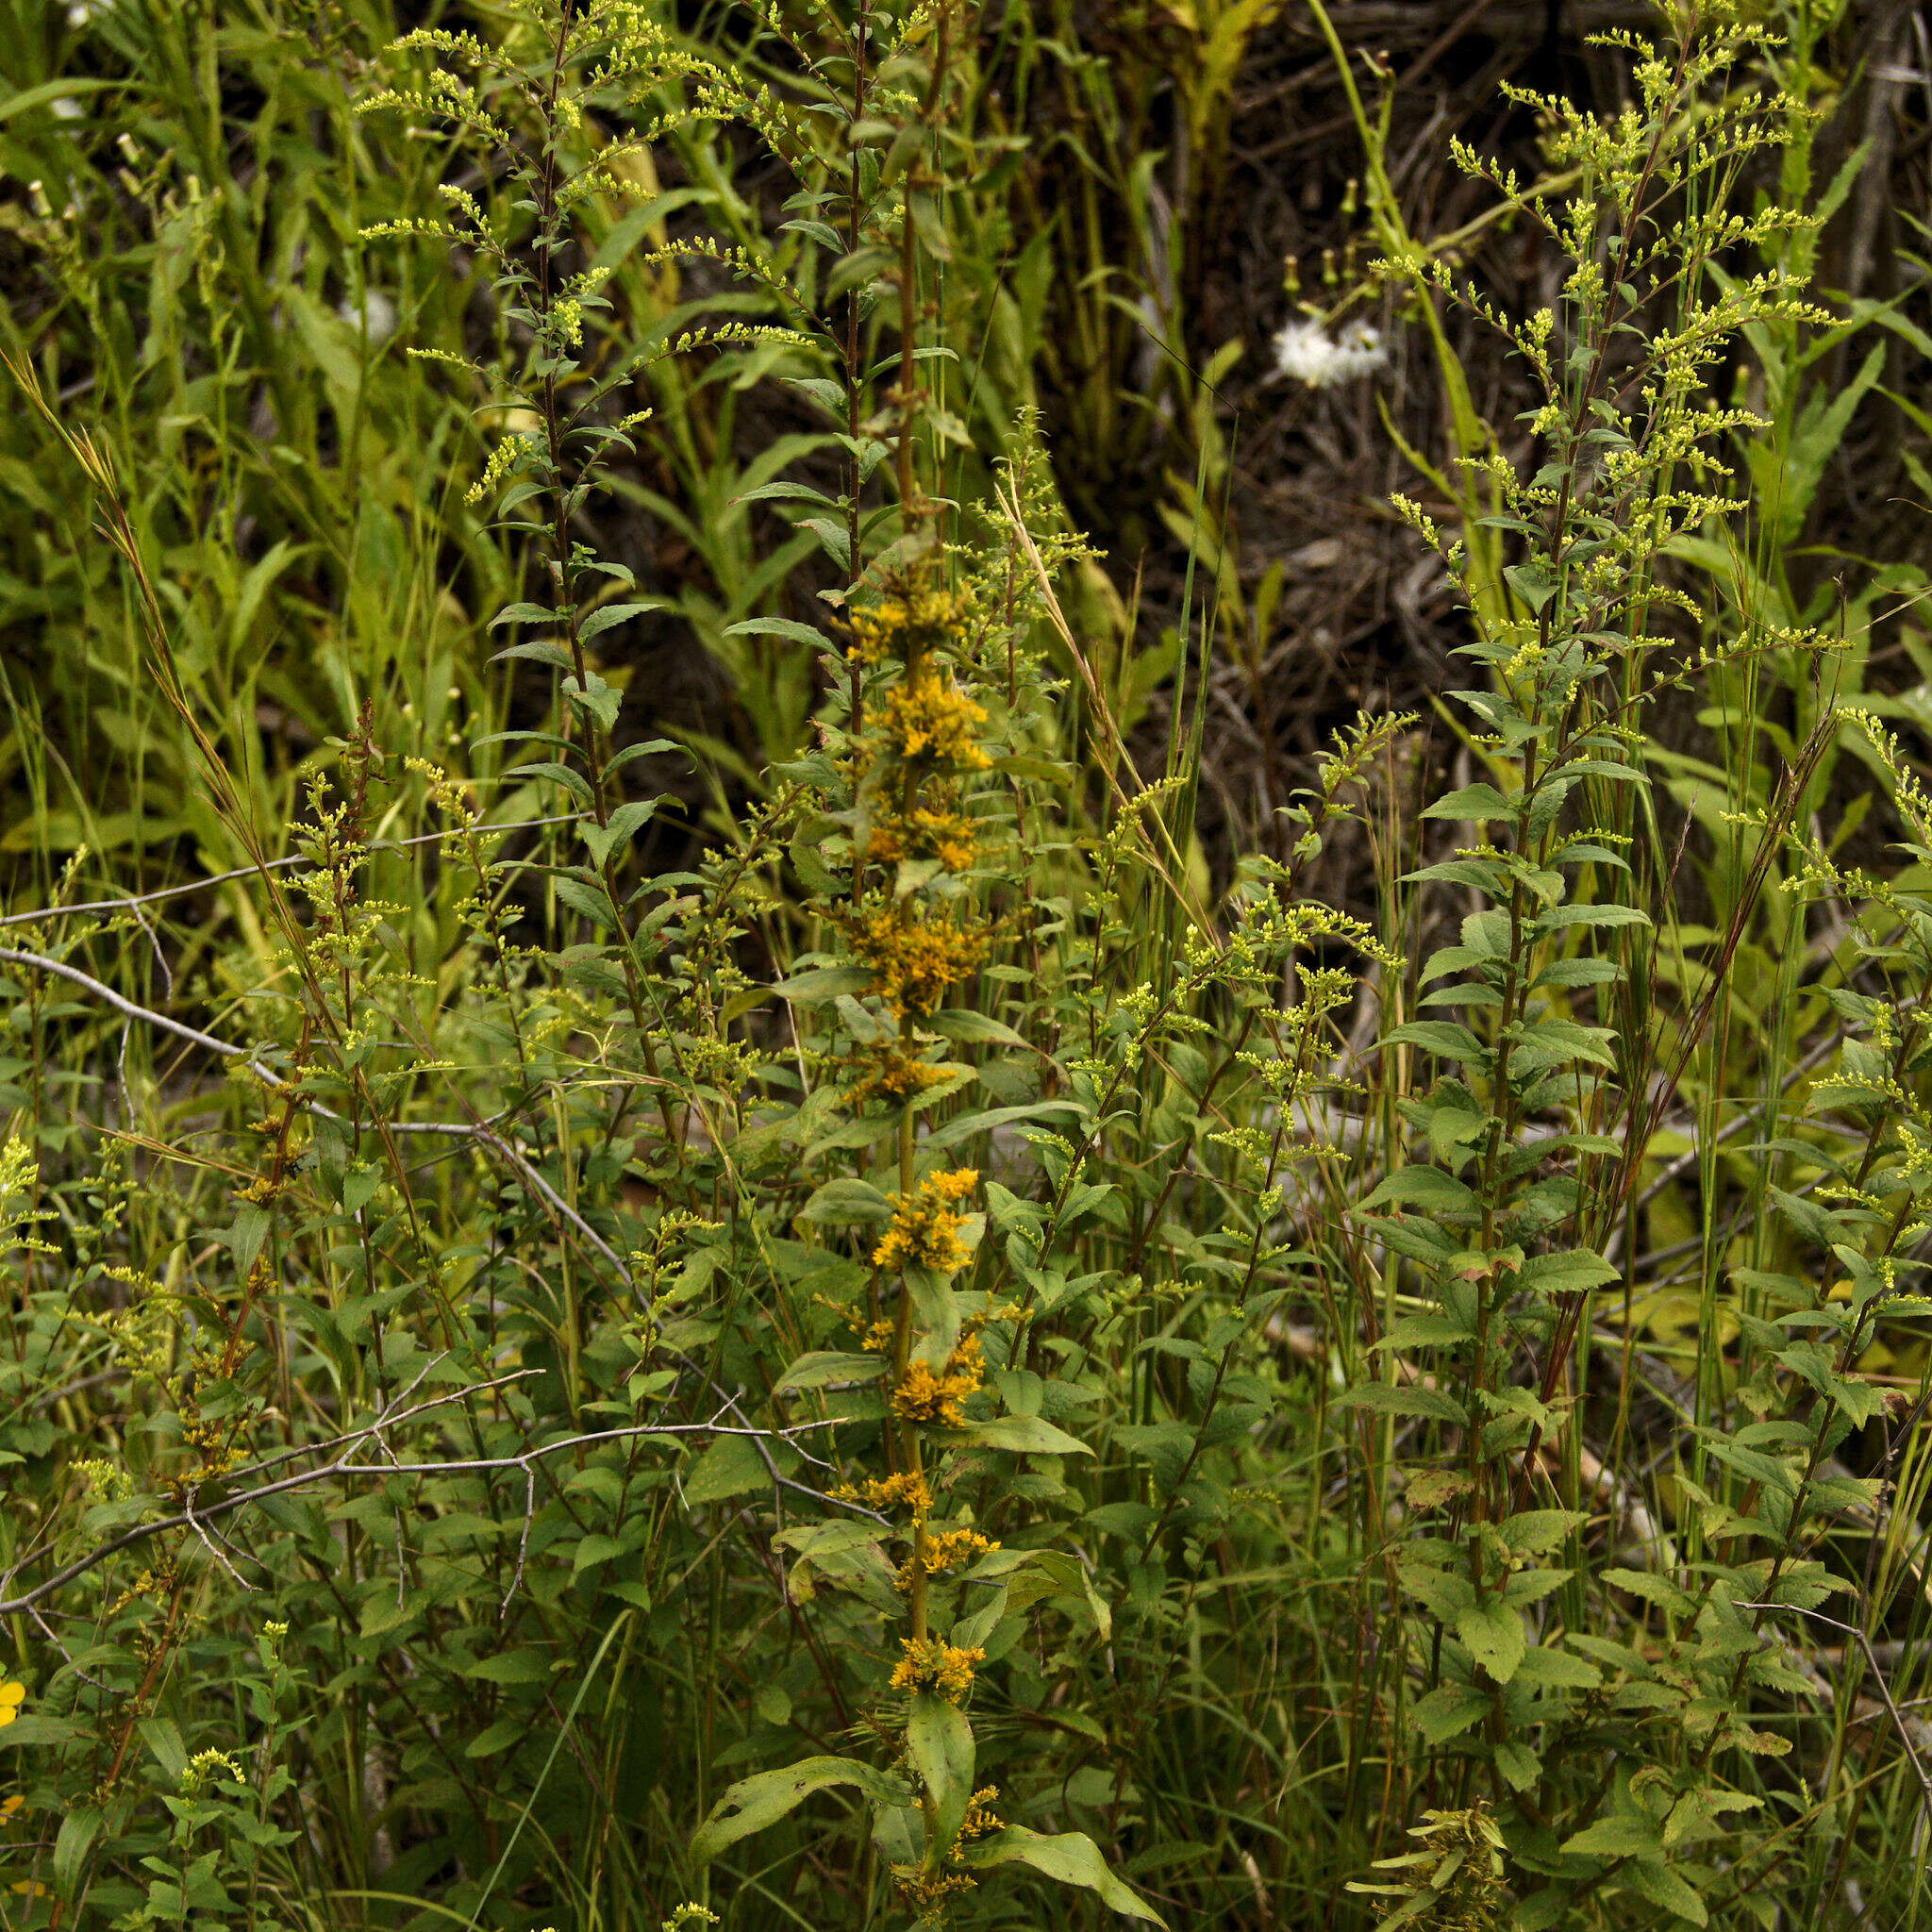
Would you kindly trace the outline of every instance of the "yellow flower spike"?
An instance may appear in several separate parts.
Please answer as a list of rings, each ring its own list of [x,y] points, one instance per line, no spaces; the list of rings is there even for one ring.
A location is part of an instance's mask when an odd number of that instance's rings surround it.
[[[896,1580],[900,1590],[909,1590],[918,1572],[929,1576],[941,1574],[974,1561],[981,1555],[1000,1549],[1001,1544],[970,1528],[927,1535],[923,1550],[916,1558],[908,1558],[900,1568]]]
[[[974,867],[979,857],[980,827],[973,818],[952,808],[957,800],[948,798],[934,788],[935,805],[915,807],[910,813],[886,818],[874,826],[865,851],[869,862],[883,867],[907,859],[937,858],[950,873],[964,873]]]
[[[909,659],[936,648],[957,643],[973,612],[973,599],[970,591],[926,590],[883,598],[876,604],[853,612],[850,622],[854,641],[851,655],[871,665],[891,657]]]
[[[923,1361],[911,1361],[891,1392],[892,1409],[906,1421],[933,1426],[960,1427],[966,1422],[962,1400],[981,1386],[983,1362],[978,1338],[970,1335],[953,1351],[942,1373]]]
[[[972,1688],[975,1665],[985,1659],[985,1650],[956,1647],[937,1639],[901,1639],[904,1655],[891,1680],[892,1690],[932,1692],[948,1704],[958,1705]]]
[[[932,1499],[930,1491],[923,1477],[916,1474],[902,1472],[881,1478],[870,1478],[849,1492],[874,1509],[896,1507],[908,1508],[915,1522],[923,1519],[931,1507]]]
[[[958,924],[943,914],[903,903],[873,909],[847,924],[853,951],[872,974],[872,988],[896,1015],[927,1016],[938,1007],[948,988],[976,970],[986,950],[987,933],[983,926]]]
[[[959,1832],[959,1843],[963,1844],[1005,1828],[1005,1822],[992,1808],[1000,1796],[998,1786],[988,1786],[975,1790],[970,1799],[966,1816]]]
[[[881,729],[900,759],[942,762],[966,770],[985,769],[991,761],[975,741],[975,729],[988,719],[988,712],[949,679],[926,675],[894,687],[888,694],[880,714]]]
[[[882,1269],[900,1269],[916,1264],[950,1274],[964,1266],[968,1256],[958,1236],[965,1217],[954,1211],[949,1204],[964,1199],[978,1183],[977,1170],[961,1170],[927,1177],[919,1183],[911,1197],[898,1197],[891,1225],[874,1251],[873,1263]]]
[[[956,1070],[917,1059],[906,1054],[894,1040],[861,1044],[850,1058],[855,1071],[862,1070],[849,1095],[851,1105],[858,1106],[875,1100],[900,1105],[955,1076]]]

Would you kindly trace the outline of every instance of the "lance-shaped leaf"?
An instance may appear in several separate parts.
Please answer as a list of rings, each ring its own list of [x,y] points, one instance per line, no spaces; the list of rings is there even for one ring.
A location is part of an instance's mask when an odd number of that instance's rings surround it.
[[[941,1846],[950,1845],[959,1833],[972,1796],[976,1751],[969,1721],[958,1707],[928,1691],[913,1696],[906,1736],[908,1756],[935,1805],[934,1841]]]
[[[809,1795],[833,1786],[856,1786],[872,1804],[888,1807],[908,1804],[911,1795],[901,1782],[857,1759],[827,1756],[810,1757],[786,1769],[758,1774],[729,1787],[691,1840],[692,1857],[700,1863],[708,1862],[728,1845],[780,1820]]]
[[[1164,1922],[1109,1869],[1097,1846],[1083,1833],[1041,1835],[1019,1826],[1010,1826],[963,1850],[962,1859],[969,1868],[979,1869],[1014,1862],[1024,1863],[1060,1883],[1092,1890],[1113,1910],[1164,1927]]]

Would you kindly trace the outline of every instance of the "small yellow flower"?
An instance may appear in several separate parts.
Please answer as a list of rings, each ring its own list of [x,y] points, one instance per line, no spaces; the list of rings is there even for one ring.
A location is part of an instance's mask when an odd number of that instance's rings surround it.
[[[917,1265],[950,1274],[966,1265],[967,1252],[958,1236],[965,1219],[948,1205],[965,1198],[978,1183],[977,1170],[961,1170],[930,1176],[920,1182],[911,1197],[899,1196],[891,1224],[873,1254],[874,1265],[882,1269],[898,1269]]]
[[[1005,1822],[991,1808],[1001,1795],[996,1785],[976,1790],[971,1797],[965,1819],[960,1826],[959,1839],[961,1844],[1005,1828]]]
[[[942,1924],[952,1901],[958,1895],[977,1888],[977,1879],[964,1870],[943,1868],[930,1871],[914,1867],[895,1869],[894,1875],[900,1894],[917,1925]]]
[[[925,1361],[912,1361],[891,1392],[892,1407],[905,1421],[935,1426],[959,1427],[966,1422],[962,1401],[980,1387],[983,1363],[978,1338],[967,1336],[952,1353],[943,1372],[936,1372]]]
[[[929,1639],[901,1639],[904,1655],[891,1678],[891,1689],[916,1692],[928,1690],[950,1704],[958,1705],[972,1688],[975,1665],[985,1659],[985,1650],[955,1647],[941,1641]]]
[[[908,1508],[915,1521],[922,1520],[930,1509],[932,1500],[929,1489],[921,1475],[902,1471],[883,1478],[870,1478],[848,1492],[874,1509],[900,1506]]]
[[[936,781],[910,812],[885,816],[873,827],[865,855],[870,863],[883,867],[907,859],[937,859],[948,872],[967,873],[979,858],[981,824],[963,811],[958,785]]]
[[[872,975],[872,988],[895,1014],[926,1017],[937,1008],[948,988],[976,970],[986,950],[987,935],[984,926],[955,924],[951,918],[908,902],[876,908],[847,924],[854,952]]]
[[[962,1529],[926,1536],[923,1549],[902,1564],[897,1576],[898,1588],[910,1590],[917,1574],[922,1571],[928,1576],[940,1574],[970,1563],[979,1556],[1001,1548],[1000,1543],[987,1539],[973,1529]]]
[[[910,1058],[890,1038],[884,1041],[861,1044],[850,1058],[855,1069],[866,1069],[851,1090],[850,1100],[855,1107],[875,1099],[901,1104],[953,1077],[953,1070]]]
[[[8,1681],[0,1684],[0,1726],[10,1724],[17,1717],[25,1693],[24,1685],[18,1682]]]
[[[864,663],[875,664],[893,655],[908,662],[928,651],[957,642],[973,611],[971,591],[930,590],[886,597],[865,608],[854,611],[850,621],[854,641],[851,654]]]
[[[1002,1545],[996,1541],[990,1541],[977,1531],[968,1528],[945,1532],[926,1539],[923,1561],[928,1574],[941,1574],[971,1562],[982,1555],[1000,1549]]]
[[[988,719],[987,710],[968,697],[950,678],[925,675],[893,687],[881,708],[881,728],[896,755],[904,761],[922,760],[947,763],[964,770],[985,769],[991,761],[976,741],[974,729]]]

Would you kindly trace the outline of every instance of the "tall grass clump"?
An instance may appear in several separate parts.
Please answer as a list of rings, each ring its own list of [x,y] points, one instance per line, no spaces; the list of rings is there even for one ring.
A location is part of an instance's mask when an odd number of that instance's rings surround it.
[[[647,0],[567,0],[417,27],[359,79],[357,126],[402,130],[441,192],[358,226],[422,286],[468,275],[484,325],[397,344],[445,412],[483,430],[472,461],[434,453],[504,583],[485,627],[521,682],[471,753],[393,741],[372,708],[306,770],[293,855],[273,852],[258,789],[210,721],[125,447],[72,422],[42,371],[14,356],[14,378],[98,525],[148,687],[239,856],[249,932],[180,990],[127,991],[103,964],[139,940],[170,970],[146,898],[80,899],[78,860],[0,930],[9,1027],[0,1207],[14,1323],[1,1362],[2,1923],[25,1928],[1016,1926],[1615,1928],[1917,1925],[1924,1914],[1924,1402],[1932,807],[1907,744],[1841,692],[1877,610],[1769,603],[1793,536],[1758,448],[1763,363],[1841,325],[1802,285],[1815,215],[1748,197],[1807,124],[1757,8],[1680,8],[1661,43],[1617,32],[1631,105],[1608,119],[1532,95],[1549,175],[1526,185],[1459,146],[1455,162],[1561,260],[1548,308],[1507,314],[1453,258],[1411,243],[1372,152],[1378,299],[1452,363],[1451,307],[1504,337],[1524,408],[1491,424],[1455,385],[1454,452],[1396,506],[1463,608],[1466,688],[1441,698],[1449,758],[1407,714],[1357,719],[1217,891],[1195,837],[1219,609],[1210,599],[1149,668],[1071,617],[1091,572],[1023,406],[992,447],[955,280],[982,150],[981,10],[955,0],[748,7],[708,45]],[[671,873],[649,858],[667,759],[614,646],[666,601],[645,565],[595,541],[691,397],[773,389],[813,425],[747,462],[690,467],[785,512],[758,599],[713,631],[769,677],[756,765],[698,733],[711,811]],[[724,231],[653,234],[658,156],[731,155]],[[626,340],[625,275],[703,275],[698,305]],[[1134,741],[1123,708],[1173,675],[1166,742]],[[1364,883],[1353,911],[1309,889],[1351,861]],[[540,824],[491,816],[498,779]]]

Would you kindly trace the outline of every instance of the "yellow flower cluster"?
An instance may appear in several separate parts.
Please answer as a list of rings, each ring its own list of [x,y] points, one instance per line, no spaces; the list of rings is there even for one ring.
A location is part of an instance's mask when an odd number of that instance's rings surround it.
[[[891,1402],[895,1412],[908,1422],[936,1426],[959,1427],[966,1422],[962,1401],[981,1386],[983,1362],[978,1338],[970,1335],[951,1353],[943,1371],[935,1371],[925,1361],[912,1361],[892,1391]]]
[[[915,1520],[922,1520],[930,1509],[932,1500],[929,1489],[920,1474],[902,1471],[883,1478],[870,1478],[855,1488],[847,1485],[836,1493],[850,1499],[860,1500],[873,1508],[908,1507]]]
[[[901,1565],[896,1578],[899,1589],[910,1590],[916,1574],[921,1572],[929,1576],[963,1567],[981,1555],[1000,1549],[1001,1544],[971,1529],[960,1529],[925,1537],[923,1549]]]
[[[991,1541],[976,1531],[967,1528],[926,1537],[924,1553],[924,1566],[929,1574],[942,1574],[953,1569],[962,1567],[981,1555],[1001,1549],[998,1541]]]
[[[861,1044],[851,1058],[855,1068],[864,1070],[851,1091],[850,1101],[855,1107],[875,1099],[902,1104],[951,1077],[948,1069],[910,1058],[891,1039]]]
[[[905,762],[918,759],[947,763],[965,770],[985,769],[991,761],[976,741],[976,727],[987,720],[988,713],[949,678],[924,674],[893,687],[881,708],[881,728],[896,755]]]
[[[977,1879],[964,1870],[943,1867],[928,1870],[923,1867],[895,1868],[894,1876],[903,1900],[916,1925],[942,1924],[952,1901],[958,1895],[977,1888]]]
[[[972,1688],[975,1666],[985,1658],[985,1650],[958,1648],[935,1639],[901,1639],[904,1655],[891,1680],[891,1689],[912,1692],[930,1691],[950,1704],[958,1705]]]
[[[908,661],[956,640],[972,615],[972,594],[967,591],[925,590],[887,597],[872,607],[854,612],[850,620],[853,638],[852,655],[872,665],[894,656]]]
[[[876,909],[851,924],[850,932],[854,952],[872,974],[874,990],[896,1014],[929,1015],[939,1005],[947,989],[976,969],[986,950],[986,933],[983,927],[956,924],[950,918],[905,903]]]
[[[873,1265],[885,1270],[918,1265],[951,1274],[966,1264],[967,1253],[958,1237],[964,1219],[951,1205],[966,1198],[978,1184],[977,1170],[959,1170],[928,1176],[919,1182],[910,1197],[898,1196],[891,1224],[873,1254]]]
[[[535,439],[519,433],[504,436],[491,452],[483,473],[465,493],[464,502],[474,508],[498,492],[535,447]]]
[[[1005,1821],[991,1809],[1001,1794],[997,1786],[989,1786],[975,1790],[971,1797],[965,1818],[960,1827],[959,1838],[961,1842],[970,1841],[1005,1828]]]
[[[979,854],[978,822],[956,808],[957,793],[950,799],[936,786],[931,794],[936,800],[934,807],[917,806],[909,813],[886,819],[873,828],[867,849],[869,862],[884,866],[905,859],[938,858],[950,872],[962,873],[973,867]]]

